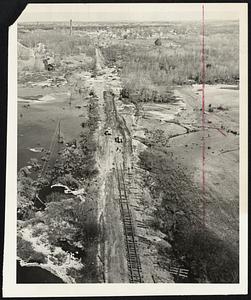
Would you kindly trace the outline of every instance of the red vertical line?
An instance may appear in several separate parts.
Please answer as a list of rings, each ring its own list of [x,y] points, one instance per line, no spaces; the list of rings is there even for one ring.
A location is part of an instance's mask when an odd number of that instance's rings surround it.
[[[204,9],[204,5],[202,5],[202,43],[201,48],[202,46],[201,53],[201,68],[202,94],[202,188],[203,208],[203,223],[205,227],[205,26]]]

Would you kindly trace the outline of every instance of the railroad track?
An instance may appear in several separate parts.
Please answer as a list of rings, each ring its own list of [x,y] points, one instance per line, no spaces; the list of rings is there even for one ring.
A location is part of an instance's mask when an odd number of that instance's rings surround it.
[[[134,228],[133,221],[129,205],[124,176],[123,169],[117,165],[115,161],[118,184],[119,196],[119,200],[120,208],[123,224],[125,239],[126,248],[127,254],[127,259],[129,275],[129,283],[142,283],[143,281],[142,270],[140,260],[137,249],[137,242],[135,238],[135,232]]]

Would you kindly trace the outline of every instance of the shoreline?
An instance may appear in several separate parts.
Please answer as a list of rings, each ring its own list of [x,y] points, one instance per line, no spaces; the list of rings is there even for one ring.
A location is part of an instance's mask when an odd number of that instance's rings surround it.
[[[62,283],[76,283],[74,279],[72,277],[68,276],[67,276],[63,274],[55,268],[54,268],[50,265],[47,264],[31,263],[26,262],[19,257],[18,256],[16,260],[19,261],[21,267],[38,267],[45,270],[49,272],[55,276],[59,278],[64,282]]]

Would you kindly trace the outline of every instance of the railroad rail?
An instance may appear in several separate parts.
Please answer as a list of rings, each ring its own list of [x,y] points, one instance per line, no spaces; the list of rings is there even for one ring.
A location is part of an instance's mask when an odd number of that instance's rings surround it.
[[[119,200],[120,208],[123,224],[125,239],[126,248],[127,254],[127,260],[129,275],[129,283],[142,283],[143,281],[142,270],[140,260],[137,249],[137,242],[135,238],[135,232],[133,224],[133,221],[129,205],[128,197],[125,182],[124,175],[122,167],[118,167],[117,162],[115,162],[116,168],[117,177],[119,194]]]

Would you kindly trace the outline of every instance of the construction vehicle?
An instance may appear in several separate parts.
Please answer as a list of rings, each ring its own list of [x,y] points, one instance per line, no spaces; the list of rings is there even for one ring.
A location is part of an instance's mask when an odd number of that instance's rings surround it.
[[[121,136],[117,136],[116,138],[115,136],[115,142],[120,143],[124,142],[123,141],[122,137]]]
[[[105,131],[104,134],[107,135],[112,135],[112,130],[109,126]]]

